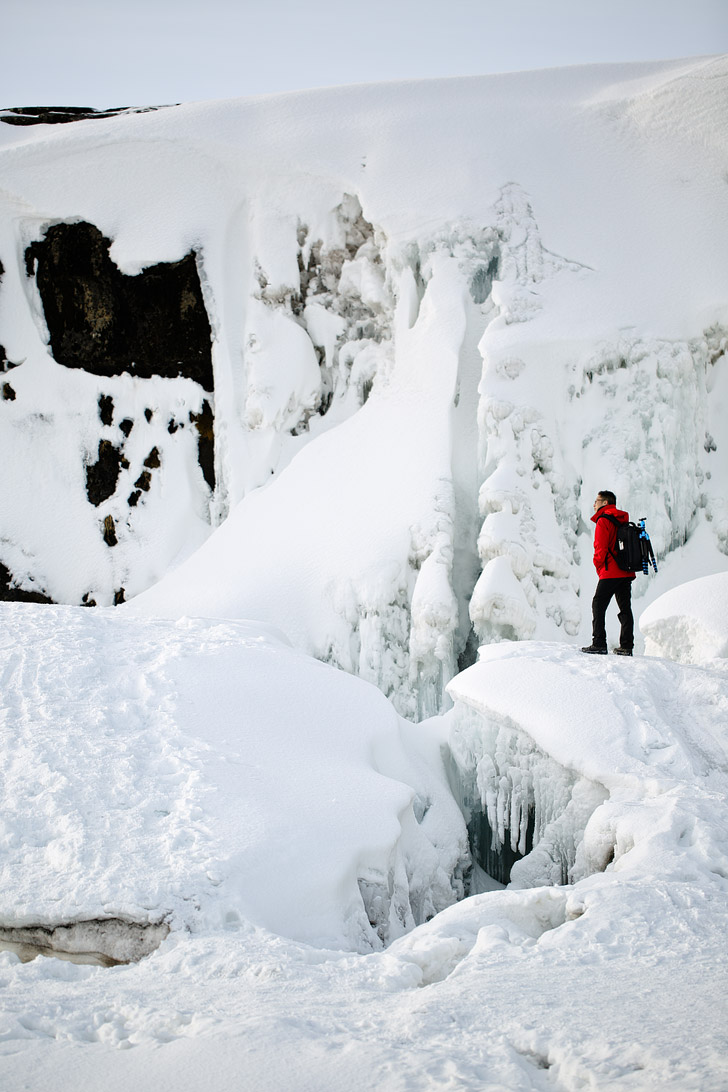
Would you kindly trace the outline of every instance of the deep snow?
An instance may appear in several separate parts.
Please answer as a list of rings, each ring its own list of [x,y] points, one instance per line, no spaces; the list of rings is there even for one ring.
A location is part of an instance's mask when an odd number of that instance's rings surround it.
[[[3,604],[2,690],[3,762],[3,923],[20,925],[94,919],[167,922],[172,932],[141,962],[106,970],[42,957],[24,965],[11,950],[1,954],[0,1068],[5,1088],[193,1089],[204,1079],[230,1089],[508,1088],[723,1089],[726,1078],[725,992],[728,871],[728,678],[725,659],[691,667],[657,658],[592,660],[563,645],[529,642],[494,646],[451,685],[455,708],[416,727],[401,720],[375,688],[296,652],[276,634],[252,623],[133,621],[118,612]],[[465,851],[463,820],[446,786],[442,747],[448,743],[463,786],[474,783],[507,825],[516,788],[536,801],[538,845],[514,869],[512,887],[453,902],[452,874]],[[567,859],[571,886],[559,886]]]
[[[687,1090],[722,1092],[728,1082],[725,937],[728,878],[728,681],[725,638],[728,267],[725,256],[725,57],[371,87],[186,106],[59,127],[0,128],[0,343],[0,560],[21,590],[43,592],[66,606],[0,602],[0,943],[34,941],[138,962],[104,968],[0,951],[0,1080],[7,1089],[284,1089]],[[111,257],[126,274],[194,252],[213,331],[215,490],[198,464],[194,422],[207,395],[192,379],[96,375],[54,362],[35,278],[26,276],[25,248],[55,222],[92,222],[112,240]],[[630,659],[582,657],[594,578],[588,517],[594,492],[610,486],[634,517],[646,516],[661,570],[634,588],[646,653]],[[464,824],[482,811],[501,845],[523,853],[532,823],[535,847],[514,866],[509,888],[472,894],[488,882],[471,864]],[[124,455],[116,490],[99,506],[88,500],[85,476],[103,441]],[[148,490],[135,506],[127,498],[154,449]],[[109,606],[123,586],[128,604]]]
[[[582,519],[596,489],[610,487],[634,517],[645,516],[662,567],[658,579],[637,584],[641,603],[691,576],[723,570],[728,540],[725,482],[728,264],[725,255],[725,58],[702,59],[352,88],[184,106],[62,126],[15,127],[1,124],[0,337],[8,363],[0,414],[0,558],[18,585],[61,602],[111,604],[123,594],[138,615],[258,618],[282,628],[297,647],[373,682],[410,718],[444,711],[447,683],[480,643],[506,638],[587,639],[592,580],[589,525]],[[199,415],[207,392],[188,378],[103,377],[54,363],[36,279],[27,277],[24,249],[56,221],[89,221],[113,241],[109,255],[126,275],[194,251],[213,333],[215,491],[201,473],[191,416]],[[117,445],[125,461],[114,492],[100,505],[89,504],[84,478],[101,442]],[[159,464],[138,504],[128,500],[152,450]],[[98,419],[101,395],[115,404],[110,425]],[[119,430],[123,420],[135,422],[128,439]],[[117,544],[104,537],[111,518]]]

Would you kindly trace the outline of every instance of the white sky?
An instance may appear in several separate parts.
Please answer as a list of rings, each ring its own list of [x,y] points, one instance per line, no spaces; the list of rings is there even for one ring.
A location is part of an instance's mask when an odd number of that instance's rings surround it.
[[[220,98],[359,82],[478,74],[606,61],[647,60],[728,52],[728,0],[3,0],[0,22],[0,105],[146,105]]]

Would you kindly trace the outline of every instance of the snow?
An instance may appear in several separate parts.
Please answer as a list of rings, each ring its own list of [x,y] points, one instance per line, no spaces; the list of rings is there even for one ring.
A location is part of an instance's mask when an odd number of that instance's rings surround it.
[[[408,718],[445,711],[447,681],[476,645],[504,639],[587,640],[592,581],[588,513],[595,489],[614,488],[621,506],[648,524],[662,572],[634,589],[641,606],[683,580],[698,558],[704,575],[724,569],[728,532],[724,471],[728,266],[724,253],[725,57],[339,89],[174,107],[63,126],[2,127],[0,341],[13,368],[2,375],[16,397],[0,400],[1,514],[0,559],[21,587],[61,602],[111,605],[123,595],[138,616],[258,618],[282,628],[298,648],[374,682]],[[190,414],[198,415],[206,393],[190,380],[90,377],[54,363],[36,284],[26,277],[23,252],[52,222],[81,220],[92,222],[112,240],[111,257],[127,275],[194,250],[212,331],[215,488],[201,474]],[[116,490],[98,509],[87,502],[84,472],[102,440],[119,445],[122,418],[135,420]],[[439,644],[420,617],[422,565],[437,572]],[[133,508],[127,503],[145,456],[155,446],[161,459],[149,490]],[[93,407],[102,393],[115,401],[113,425],[101,425]],[[114,548],[102,536],[109,515],[118,530]]]
[[[700,663],[717,657],[728,658],[728,571],[687,582],[659,597],[640,615],[639,626],[645,638],[645,651],[647,655],[662,656],[684,663]]]
[[[617,1089],[722,1092],[728,1081],[725,997],[728,872],[728,683],[726,649],[728,264],[725,259],[725,57],[384,85],[183,106],[66,126],[0,127],[3,188],[0,194],[0,560],[22,591],[46,593],[56,604],[0,603],[0,1081],[5,1088],[196,1090],[203,1083],[260,1090]],[[37,283],[25,273],[24,251],[52,222],[92,222],[112,240],[111,257],[128,276],[194,251],[213,336],[214,393],[185,378],[92,375],[54,362]],[[645,656],[583,657],[593,587],[591,501],[609,487],[633,518],[646,517],[660,572],[634,582]],[[116,490],[97,506],[86,495],[86,472],[105,440],[124,453]],[[492,853],[518,857],[505,890],[471,857],[465,825],[488,822]],[[214,412],[214,488],[201,472],[194,422],[207,400]],[[128,499],[153,448],[150,486],[133,506]],[[100,419],[100,397],[113,399],[111,425]],[[95,961],[88,966],[46,956],[49,951]],[[110,516],[118,543],[102,538]]]
[[[144,925],[166,923],[173,929],[230,928],[242,918],[278,933],[321,945],[370,950],[452,902],[462,891],[460,858],[468,855],[460,815],[443,781],[403,753],[400,720],[377,689],[294,651],[285,640],[251,623],[131,621],[120,613],[20,604],[3,606],[4,876],[12,879],[12,898],[1,910],[4,927],[57,926],[81,920],[114,919]],[[426,816],[414,819],[413,802],[427,800]],[[358,884],[366,884],[369,915],[367,919]]]
[[[716,863],[724,854],[720,835],[712,846],[713,816],[723,811],[722,786],[726,773],[725,724],[728,695],[725,673],[701,667],[688,670],[670,662],[650,659],[586,658],[576,649],[526,642],[481,648],[479,662],[458,676],[448,687],[455,701],[452,755],[461,772],[474,778],[484,806],[493,812],[492,828],[509,828],[515,841],[522,840],[528,802],[535,804],[538,848],[515,866],[511,879],[518,885],[531,886],[552,882],[551,869],[560,863],[565,836],[572,841],[567,879],[576,880],[603,868],[609,859],[615,872],[642,871],[645,862],[660,859],[661,868],[681,874],[685,855],[681,844],[662,846],[665,834],[683,822],[700,835],[705,855]],[[549,854],[549,841],[556,839],[556,859]],[[572,830],[553,830],[556,819],[562,827],[572,823]],[[675,853],[676,861],[665,860],[666,852]],[[510,799],[520,796],[515,813]],[[610,798],[602,805],[599,790]],[[585,815],[584,800],[593,805]]]
[[[192,1088],[210,1071],[220,1087],[355,1089],[423,1087],[504,1088],[652,1087],[717,1091],[725,1086],[725,938],[728,879],[728,680],[717,659],[698,667],[650,657],[596,662],[560,644],[529,642],[493,645],[450,685],[454,708],[417,726],[401,720],[374,687],[297,652],[279,633],[251,622],[133,619],[121,611],[8,604],[2,606],[3,899],[2,927],[68,923],[66,946],[127,957],[137,954],[122,926],[153,921],[171,930],[145,959],[117,967],[77,965],[42,956],[23,964],[12,945],[0,955],[0,1070],[4,1087]],[[467,790],[468,776],[513,830],[515,787],[535,799],[537,844],[515,867],[511,886],[454,902],[453,876],[465,862],[463,819],[447,786],[443,754]]]

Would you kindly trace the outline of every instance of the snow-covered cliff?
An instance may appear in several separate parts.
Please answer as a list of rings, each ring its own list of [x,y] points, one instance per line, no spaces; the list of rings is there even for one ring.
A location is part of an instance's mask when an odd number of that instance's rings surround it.
[[[0,369],[0,579],[7,597],[39,596],[66,603],[129,603],[121,610],[155,616],[253,617],[280,626],[296,646],[377,684],[408,717],[433,714],[449,704],[444,686],[481,643],[510,638],[574,640],[587,636],[592,582],[588,515],[595,490],[610,487],[634,516],[646,516],[662,572],[636,592],[653,596],[686,579],[723,569],[728,548],[728,419],[725,94],[728,60],[719,58],[343,89],[178,107],[60,125],[0,126]]]

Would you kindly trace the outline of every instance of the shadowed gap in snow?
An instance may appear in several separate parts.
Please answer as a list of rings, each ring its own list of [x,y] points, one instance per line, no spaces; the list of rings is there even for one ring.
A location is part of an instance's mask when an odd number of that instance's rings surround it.
[[[488,879],[522,888],[573,883],[582,876],[579,849],[588,819],[608,797],[605,787],[569,771],[536,746],[532,739],[518,728],[489,720],[474,710],[458,703],[454,711],[450,745],[449,777],[453,793],[461,808],[467,825],[474,866],[469,894],[490,887]]]

